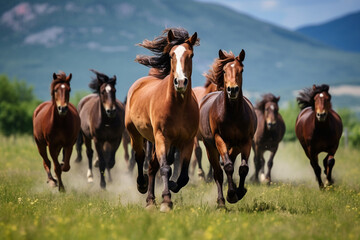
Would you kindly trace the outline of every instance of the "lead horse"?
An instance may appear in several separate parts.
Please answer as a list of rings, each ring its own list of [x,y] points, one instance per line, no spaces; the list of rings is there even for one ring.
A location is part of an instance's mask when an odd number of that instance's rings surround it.
[[[301,111],[297,118],[295,127],[296,135],[300,142],[304,150],[306,155],[310,160],[311,165],[315,173],[320,189],[324,187],[321,177],[321,169],[318,163],[318,154],[321,152],[327,152],[327,156],[323,159],[324,171],[327,180],[325,184],[329,185],[333,184],[332,175],[332,170],[335,163],[335,159],[334,156],[337,150],[342,133],[343,126],[340,116],[332,109],[331,102],[331,96],[329,93],[329,86],[325,84],[317,86],[314,84],[312,88],[307,88],[302,91],[297,98]]]
[[[243,61],[245,57],[245,50],[240,51],[239,56],[235,57],[233,53],[219,50],[219,58],[215,59],[212,69],[205,76],[222,90],[211,93],[204,97],[200,106],[200,123],[199,130],[206,148],[210,163],[214,170],[214,177],[218,190],[218,195],[217,202],[219,207],[225,207],[225,200],[223,196],[223,172],[220,165],[219,156],[222,158],[228,182],[227,202],[231,203],[235,203],[244,197],[247,191],[244,186],[245,180],[249,170],[248,163],[253,137],[256,130],[257,120],[254,109],[250,101],[242,95],[242,85]],[[241,152],[241,164],[239,168],[240,181],[238,189],[233,179],[234,165],[236,158]]]
[[[191,83],[193,47],[199,43],[196,32],[190,37],[187,31],[181,28],[164,29],[163,34],[151,41],[145,40],[139,45],[151,50],[156,56],[138,56],[135,61],[158,70],[150,71],[150,75],[139,79],[131,86],[128,92],[128,101],[126,105],[125,125],[130,135],[138,169],[137,186],[139,193],[145,193],[148,189],[147,208],[153,208],[155,204],[155,198],[154,189],[156,172],[160,169],[160,173],[164,186],[162,194],[163,200],[159,210],[166,213],[172,209],[171,195],[170,191],[177,192],[189,182],[188,169],[194,142],[194,138],[197,132],[199,123],[199,111],[196,99],[192,91]],[[143,173],[143,167],[145,155],[144,148],[144,138],[155,144],[155,151],[149,165],[149,180]],[[169,181],[172,171],[170,167],[174,160],[173,156],[176,149],[180,151],[180,162],[181,170],[180,175],[176,182]]]
[[[278,103],[281,97],[275,97],[273,94],[269,93],[264,95],[263,95],[261,100],[257,103],[255,107],[255,111],[257,118],[257,128],[254,136],[253,143],[255,172],[251,179],[256,182],[259,182],[259,173],[261,173],[260,178],[261,181],[266,181],[269,185],[271,182],[271,171],[273,164],[273,160],[278,148],[280,142],[284,136],[286,127],[281,115],[279,112],[279,108]],[[264,151],[270,151],[270,156],[267,165],[268,167],[266,175],[264,173],[265,162],[264,155]]]
[[[72,77],[71,72],[68,77],[63,71],[58,74],[53,73],[53,80],[51,84],[51,101],[47,101],[39,105],[35,110],[33,114],[33,135],[40,154],[43,159],[43,164],[48,176],[48,183],[56,186],[58,184],[59,191],[65,191],[65,189],[61,177],[62,172],[67,172],[70,168],[70,157],[80,129],[80,119],[75,107],[69,102],[70,86],[70,81]],[[48,148],[54,164],[54,170],[57,177],[57,182],[53,177],[51,173],[51,163],[47,155],[47,146]],[[63,163],[59,164],[58,156],[62,148],[63,150]]]
[[[121,142],[124,129],[124,107],[122,103],[116,99],[116,91],[115,87],[116,81],[116,76],[110,78],[106,75],[92,69],[90,70],[97,75],[90,83],[89,87],[95,92],[82,98],[78,105],[78,110],[81,120],[81,133],[79,136],[77,143],[77,152],[78,154],[77,161],[81,161],[82,155],[82,143],[85,142],[86,152],[88,159],[88,182],[93,182],[92,164],[93,152],[91,142],[93,139],[99,160],[100,180],[100,185],[102,189],[106,188],[105,173],[105,169],[107,169],[109,176],[109,181],[112,181],[110,170],[115,164],[115,154]]]

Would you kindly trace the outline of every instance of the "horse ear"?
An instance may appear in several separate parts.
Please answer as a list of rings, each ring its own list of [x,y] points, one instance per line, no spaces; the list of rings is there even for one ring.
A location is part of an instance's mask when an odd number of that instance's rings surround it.
[[[56,73],[53,73],[53,80],[57,79],[57,77]]]
[[[171,29],[170,29],[168,33],[167,39],[168,43],[171,43],[175,38],[175,37]]]
[[[219,55],[219,59],[226,59],[226,57],[222,50],[220,48],[218,53]]]
[[[316,90],[316,86],[317,85],[313,84],[312,89],[315,90]]]
[[[277,104],[278,103],[280,99],[280,97],[279,95],[276,99]]]
[[[238,57],[239,57],[239,61],[242,62],[244,61],[245,57],[245,53],[244,49],[242,49]]]
[[[72,78],[72,73],[70,73],[66,79],[66,81],[70,82],[70,81]]]
[[[192,46],[194,46],[197,40],[197,32],[196,32],[190,37],[189,41]]]
[[[113,77],[114,86],[116,83],[116,81],[117,79],[115,74]]]

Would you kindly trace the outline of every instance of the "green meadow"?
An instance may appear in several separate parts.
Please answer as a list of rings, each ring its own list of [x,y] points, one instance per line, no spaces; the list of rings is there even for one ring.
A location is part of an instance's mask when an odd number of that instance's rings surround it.
[[[160,213],[158,209],[150,212],[144,209],[146,196],[137,192],[135,176],[126,171],[122,146],[117,153],[117,162],[112,172],[113,182],[107,182],[107,191],[100,190],[98,169],[94,167],[94,183],[90,184],[86,180],[87,164],[86,158],[80,163],[75,163],[75,150],[72,157],[72,169],[67,173],[63,173],[63,177],[66,193],[60,193],[46,184],[46,175],[34,141],[30,136],[13,138],[0,137],[0,239],[184,239],[360,239],[360,150],[340,147],[336,156],[336,161],[333,173],[335,185],[319,191],[313,171],[298,142],[282,143],[274,160],[273,175],[274,183],[269,186],[261,184],[257,186],[247,181],[248,194],[236,204],[227,204],[227,209],[216,209],[217,190],[214,182],[207,184],[198,180],[196,176],[192,176],[189,184],[178,193],[172,195],[174,203],[173,211],[166,214]],[[161,185],[156,188],[157,204],[161,202]],[[253,161],[251,156],[250,165],[249,179],[253,172]],[[203,159],[204,165],[208,166],[207,160]]]

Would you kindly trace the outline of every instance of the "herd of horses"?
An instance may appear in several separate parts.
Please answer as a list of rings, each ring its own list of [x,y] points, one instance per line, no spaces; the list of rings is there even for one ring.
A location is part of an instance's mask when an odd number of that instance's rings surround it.
[[[242,88],[245,51],[243,50],[236,56],[231,52],[220,50],[209,71],[204,74],[206,81],[205,86],[192,88],[192,60],[194,53],[194,47],[199,45],[200,40],[195,32],[191,37],[184,28],[168,28],[153,40],[145,40],[139,45],[151,51],[153,56],[140,55],[134,60],[150,68],[149,74],[135,81],[129,89],[125,105],[116,99],[116,76],[111,77],[91,69],[96,76],[88,85],[94,92],[81,100],[76,109],[69,101],[71,73],[67,76],[62,72],[53,75],[51,86],[51,101],[44,102],[37,107],[33,115],[33,134],[51,185],[58,186],[60,192],[65,190],[61,178],[61,173],[70,170],[70,158],[75,142],[77,153],[77,163],[82,159],[82,144],[85,143],[89,165],[87,175],[89,183],[93,181],[92,164],[93,156],[92,139],[97,153],[101,179],[100,184],[101,188],[107,188],[104,175],[107,170],[111,182],[110,169],[115,165],[115,154],[123,138],[125,146],[131,140],[133,161],[129,160],[129,153],[125,157],[130,170],[137,164],[137,190],[143,194],[147,193],[146,207],[150,209],[155,207],[155,185],[156,175],[159,170],[163,185],[162,200],[160,211],[168,213],[172,208],[171,192],[176,193],[189,182],[189,167],[193,151],[199,167],[198,174],[202,179],[206,177],[201,165],[202,151],[198,141],[203,141],[211,167],[207,179],[214,179],[218,190],[217,203],[219,207],[225,207],[225,199],[223,193],[223,171],[226,175],[228,187],[226,199],[229,203],[235,203],[244,197],[247,191],[244,184],[249,170],[248,163],[251,150],[254,149],[254,158],[255,172],[251,179],[256,182],[262,181],[271,182],[271,170],[276,152],[285,132],[285,124],[279,112],[279,98],[270,93],[264,95],[255,107],[243,94]],[[332,184],[332,169],[335,162],[334,158],[342,132],[341,118],[332,108],[328,85],[315,86],[304,89],[297,98],[301,111],[296,121],[296,134],[314,170],[320,188],[324,187],[321,177],[321,169],[318,163],[318,153],[323,152],[328,153],[323,162],[327,180],[326,184]],[[239,184],[233,178],[235,161],[240,155]],[[52,158],[57,180],[51,174],[51,163],[47,155],[47,146]],[[266,175],[264,154],[265,150],[271,152]],[[63,148],[63,162],[59,164],[58,155]],[[170,165],[174,164],[174,177]]]

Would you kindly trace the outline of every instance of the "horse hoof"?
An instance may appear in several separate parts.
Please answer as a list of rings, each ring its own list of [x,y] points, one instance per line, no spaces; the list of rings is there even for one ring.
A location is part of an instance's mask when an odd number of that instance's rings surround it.
[[[65,193],[65,189],[64,186],[59,186],[59,192],[64,193]]]
[[[149,204],[144,208],[148,211],[152,211],[156,210],[156,206],[153,202],[152,204]]]
[[[168,185],[170,190],[175,193],[177,193],[179,191],[178,186],[178,184],[177,183],[173,181],[169,181],[169,185]]]
[[[93,177],[88,177],[88,183],[93,183],[94,179],[93,181]]]
[[[226,209],[225,204],[225,200],[223,199],[217,199],[217,209]]]
[[[237,193],[236,193],[238,200],[240,200],[246,195],[247,191],[247,189],[245,188],[241,189],[237,189]]]
[[[99,166],[99,160],[97,159],[94,164],[94,167],[98,168]]]
[[[49,186],[55,188],[53,187],[57,187],[57,182],[53,180],[48,180],[47,183]]]
[[[100,185],[101,189],[105,190],[106,188],[106,182],[104,181],[103,183],[101,180]]]
[[[260,180],[261,182],[265,182],[266,178],[264,173],[263,173],[261,174],[260,175]]]
[[[329,187],[329,186],[333,185],[333,181],[331,180],[332,181],[326,180],[325,183],[325,187]]]
[[[147,192],[148,188],[148,175],[146,174],[144,174],[144,183],[141,183],[139,180],[139,176],[137,179],[137,188],[140,193],[145,194]]]
[[[229,194],[229,191],[226,198],[229,203],[233,204],[237,202],[239,201],[237,200],[239,200],[237,195],[236,192],[230,192]]]
[[[61,167],[62,171],[64,172],[68,172],[70,169],[70,165],[64,165],[62,162]]]
[[[162,203],[160,207],[160,212],[167,213],[171,211],[172,209],[172,203]]]
[[[83,159],[79,157],[78,156],[75,160],[76,163],[80,163],[82,160]]]

